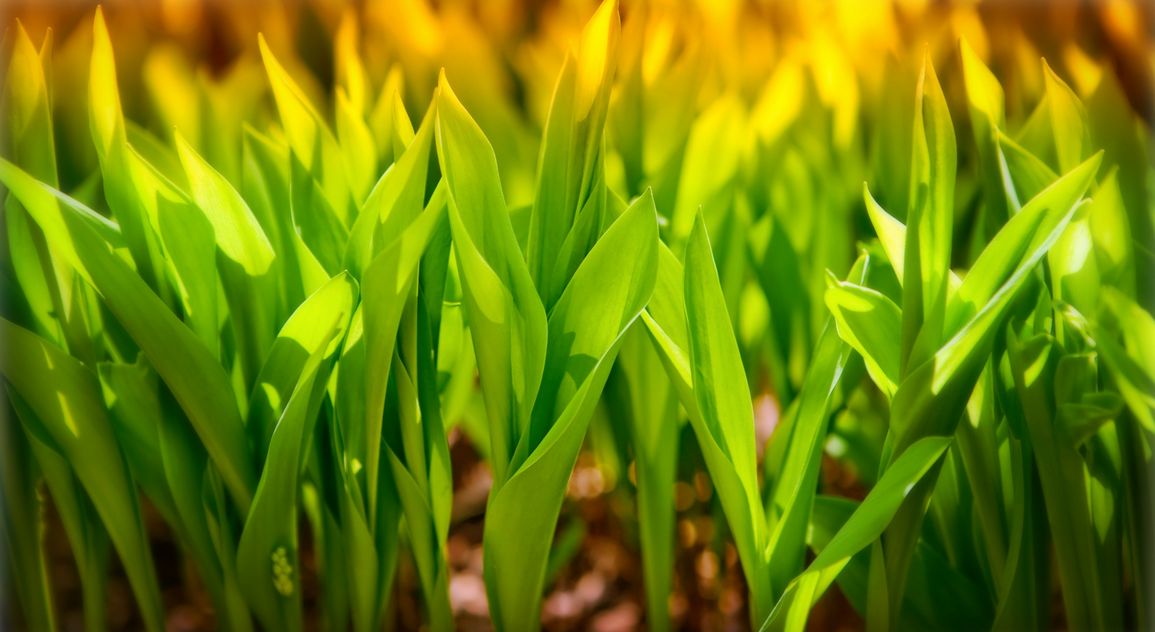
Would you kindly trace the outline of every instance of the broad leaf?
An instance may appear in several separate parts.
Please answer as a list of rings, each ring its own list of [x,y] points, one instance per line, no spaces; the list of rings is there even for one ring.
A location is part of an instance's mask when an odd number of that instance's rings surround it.
[[[568,51],[555,87],[541,145],[534,204],[531,214],[527,256],[530,273],[539,290],[543,302],[549,310],[565,288],[564,282],[555,288],[550,285],[556,275],[554,268],[560,261],[559,252],[570,233],[577,228],[577,218],[597,191],[595,184],[604,163],[603,130],[606,120],[621,28],[617,0],[604,0],[582,30],[577,51]]]
[[[32,333],[0,318],[0,331],[6,343],[5,353],[0,358],[0,371],[11,386],[9,394],[22,420],[32,432],[61,452],[76,471],[104,523],[128,574],[148,629],[158,631],[163,629],[163,609],[143,518],[135,493],[135,487],[108,419],[98,380],[90,370],[55,346]]]
[[[959,45],[971,124],[979,158],[987,216],[986,237],[991,236],[1014,212],[1008,202],[1000,167],[999,142],[999,130],[1006,130],[1005,97],[1002,87],[995,76],[974,51],[965,38],[960,38]]]
[[[582,263],[551,314],[544,373],[534,406],[531,425],[521,436],[510,467],[513,472],[503,486],[491,493],[484,538],[486,586],[491,610],[500,630],[533,630],[540,626],[539,609],[549,550],[564,494],[586,429],[625,332],[648,302],[656,280],[658,261],[657,217],[651,196],[641,197],[609,228]],[[507,568],[524,568],[526,573],[509,574]]]
[[[361,424],[348,426],[350,431],[363,433],[367,453],[365,461],[370,520],[376,514],[377,482],[382,434],[382,415],[385,408],[386,387],[393,362],[396,342],[406,300],[412,290],[417,277],[417,268],[432,236],[444,220],[446,187],[442,184],[425,210],[387,247],[375,257],[362,276],[364,291],[362,311],[365,352],[364,387],[365,397],[364,420]]]
[[[321,341],[303,365],[300,376],[271,438],[268,455],[237,549],[237,568],[241,591],[261,623],[268,629],[300,630],[303,623],[301,577],[297,533],[297,496],[299,475],[329,376],[330,366],[326,359],[333,342],[341,339],[351,315],[338,313],[319,325],[324,331]]]
[[[273,249],[261,227],[245,202],[229,182],[204,161],[178,132],[175,137],[180,159],[188,178],[191,195],[212,224],[217,245],[227,257],[241,266],[248,275],[256,277],[265,274],[275,256]]]
[[[260,461],[264,462],[272,435],[287,405],[307,360],[326,339],[328,332],[319,329],[318,324],[332,321],[340,314],[349,319],[358,300],[358,285],[348,274],[341,273],[317,290],[295,311],[282,328],[272,345],[254,386],[246,421],[246,427]]]
[[[957,152],[953,127],[945,100],[927,51],[916,93],[911,180],[907,224],[914,228],[906,232],[905,255],[902,261],[904,284],[902,311],[903,318],[900,359],[900,375],[904,376],[932,355],[944,339],[943,328],[949,284]],[[897,269],[900,262],[892,259]]]
[[[892,398],[898,387],[899,359],[898,350],[893,343],[900,337],[902,313],[896,304],[879,292],[850,283],[839,282],[827,290],[825,300],[836,322],[839,336],[863,356],[868,370],[876,385]]]
[[[951,444],[952,437],[927,437],[917,442],[887,469],[879,481],[842,527],[805,571],[790,584],[760,629],[764,632],[770,630],[787,630],[798,632],[804,629],[810,609],[855,554],[863,550],[880,537],[912,488],[935,464]]]
[[[303,168],[317,183],[337,220],[347,227],[355,220],[356,206],[347,180],[344,158],[336,139],[301,89],[293,80],[273,55],[262,35],[258,35],[259,46],[288,142],[292,152]]]
[[[235,500],[243,508],[248,506],[255,480],[242,422],[228,377],[214,355],[161,301],[123,259],[113,252],[101,233],[116,236],[115,227],[95,213],[59,192],[33,180],[26,173],[0,158],[0,179],[25,206],[44,231],[47,238],[96,289],[117,319],[144,352],[185,410],[221,473]]]
[[[439,83],[436,142],[441,169],[446,182],[449,218],[490,428],[491,460],[494,470],[494,491],[498,490],[510,474],[508,466],[520,436],[528,429],[531,411],[539,387],[546,354],[547,322],[543,307],[516,240],[504,202],[494,153],[482,132],[457,99],[442,74]]]

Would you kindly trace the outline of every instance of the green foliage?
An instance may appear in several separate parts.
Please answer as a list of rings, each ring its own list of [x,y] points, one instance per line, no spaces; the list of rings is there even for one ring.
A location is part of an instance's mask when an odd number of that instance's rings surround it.
[[[51,30],[39,49],[17,21],[4,47],[0,340],[4,406],[0,427],[0,526],[23,621],[36,630],[60,627],[43,547],[42,496],[50,495],[76,559],[87,629],[104,630],[110,554],[125,568],[145,629],[162,630],[166,620],[144,517],[147,502],[167,522],[225,630],[307,630],[302,542],[312,540],[324,629],[369,632],[388,626],[399,577],[415,577],[423,625],[437,632],[456,628],[449,537],[462,518],[455,503],[454,441],[468,440],[493,476],[484,509],[482,580],[495,630],[538,631],[545,596],[592,530],[567,498],[584,449],[609,482],[612,510],[640,554],[648,629],[674,629],[670,595],[683,590],[675,525],[690,510],[715,520],[711,554],[731,545],[745,582],[752,629],[802,631],[818,598],[835,582],[871,631],[1050,628],[1053,562],[1071,629],[1150,628],[1151,436],[1155,431],[1155,238],[1148,197],[1150,138],[1113,69],[1070,47],[1056,66],[1005,58],[976,34],[929,43],[915,57],[896,39],[886,61],[855,58],[824,29],[802,44],[787,38],[763,59],[717,32],[726,11],[687,6],[701,28],[657,5],[603,1],[566,29],[574,41],[556,49],[502,46],[448,8],[403,4],[322,16],[332,32],[332,96],[274,23],[229,70],[195,72],[174,43],[135,51],[98,8],[54,58]],[[693,482],[699,507],[686,510],[671,491]],[[843,29],[856,17],[849,2],[837,9]],[[388,55],[371,36],[379,26],[389,33]],[[139,56],[141,77],[125,75]]]

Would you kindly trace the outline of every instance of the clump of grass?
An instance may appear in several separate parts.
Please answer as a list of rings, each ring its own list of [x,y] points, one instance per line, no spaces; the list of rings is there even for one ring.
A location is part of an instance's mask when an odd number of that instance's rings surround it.
[[[475,75],[426,67],[432,43],[398,37],[399,61],[389,68],[362,42],[358,12],[346,11],[335,28],[332,103],[284,43],[253,33],[257,53],[221,76],[193,75],[172,48],[154,47],[142,72],[160,135],[127,117],[112,36],[97,7],[80,65],[72,42],[56,71],[51,30],[38,50],[19,21],[9,31],[2,108],[6,133],[0,180],[6,189],[0,367],[6,400],[0,461],[7,564],[27,626],[58,628],[41,544],[40,480],[58,509],[83,585],[85,627],[104,629],[110,551],[121,559],[146,629],[164,629],[164,611],[139,493],[173,530],[226,630],[305,630],[299,517],[308,518],[320,571],[324,626],[366,632],[383,628],[401,558],[412,560],[429,629],[455,629],[447,542],[455,519],[449,429],[460,426],[493,472],[484,518],[482,573],[494,628],[509,632],[540,629],[543,597],[585,526],[558,533],[571,474],[592,425],[633,509],[650,629],[673,629],[675,487],[689,453],[701,455],[725,528],[744,575],[753,629],[804,630],[814,604],[835,581],[870,629],[1043,629],[1051,626],[1052,558],[1071,629],[1148,627],[1151,435],[1155,430],[1155,319],[1151,318],[1154,240],[1147,194],[1147,136],[1109,66],[1070,55],[1074,90],[1045,62],[1009,91],[964,38],[946,56],[927,45],[919,63],[858,61],[819,34],[774,62],[750,92],[733,47],[716,38],[719,14],[700,31],[656,7],[602,2],[578,25],[548,71],[525,72],[523,88],[538,97],[540,136],[476,61]],[[861,502],[825,493],[824,458],[854,470],[866,493]],[[782,415],[766,446],[758,446],[752,389],[772,391]],[[858,94],[859,76],[876,79],[877,98]],[[474,41],[464,53],[494,53]]]

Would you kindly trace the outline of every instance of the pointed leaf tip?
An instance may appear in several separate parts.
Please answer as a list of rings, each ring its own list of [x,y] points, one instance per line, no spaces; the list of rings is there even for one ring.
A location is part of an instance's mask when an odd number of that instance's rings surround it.
[[[275,255],[271,245],[252,212],[234,188],[196,152],[177,130],[175,136],[179,158],[188,178],[191,195],[213,226],[218,246],[225,255],[242,266],[249,275],[260,276],[267,271]]]

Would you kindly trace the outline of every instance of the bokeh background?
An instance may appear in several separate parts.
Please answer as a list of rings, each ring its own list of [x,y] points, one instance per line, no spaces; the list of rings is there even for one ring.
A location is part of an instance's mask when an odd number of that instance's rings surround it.
[[[776,214],[807,208],[787,225],[808,285],[827,268],[843,275],[853,260],[855,238],[871,234],[862,209],[861,183],[865,180],[887,208],[905,208],[902,165],[891,157],[908,146],[914,65],[928,50],[950,104],[960,149],[955,253],[965,260],[972,208],[980,183],[958,58],[958,40],[963,37],[1003,82],[1009,129],[1020,127],[1045,89],[1041,57],[1086,101],[1107,81],[1124,94],[1143,126],[1152,124],[1155,77],[1154,5],[1146,2],[1030,2],[622,0],[623,36],[609,123],[607,173],[610,187],[627,197],[652,184],[660,213],[672,218],[680,201],[676,167],[707,159],[720,180],[736,174]],[[228,179],[238,179],[242,120],[260,129],[277,126],[277,114],[257,48],[258,31],[310,99],[332,122],[334,85],[347,84],[342,55],[357,50],[366,70],[360,94],[350,94],[371,112],[391,72],[400,74],[409,117],[418,119],[428,104],[441,68],[490,141],[498,159],[507,205],[515,211],[531,204],[540,136],[564,54],[598,4],[590,0],[395,0],[282,2],[173,0],[105,2],[125,116],[164,141],[177,129]],[[573,475],[559,528],[543,616],[546,630],[625,631],[639,627],[644,607],[632,470],[623,430],[601,406]],[[742,630],[750,627],[743,578],[692,432],[684,426],[675,488],[677,564],[670,609],[676,624],[687,630]],[[49,30],[54,39],[52,71],[61,189],[92,187],[91,174],[100,174],[84,107],[95,2],[0,1],[0,15],[6,28],[19,18],[38,46]],[[484,415],[478,392],[449,423],[455,488],[449,553],[453,605],[461,631],[490,629],[481,574],[480,543],[490,476],[484,462]],[[768,439],[801,378],[789,352],[767,352],[756,322],[768,299],[750,279],[734,293],[739,340],[746,355],[760,445]],[[873,479],[867,446],[880,442],[885,423],[868,401],[837,418],[823,463],[822,492],[861,499]],[[171,631],[214,630],[210,603],[164,521],[149,507],[147,517]],[[46,507],[50,571],[64,630],[82,629],[80,583],[62,527],[49,501]],[[387,622],[396,630],[416,629],[420,623],[419,583],[411,560],[402,560]],[[700,156],[713,134],[752,137],[784,147],[772,169],[744,156]],[[834,588],[817,606],[809,627],[818,630],[861,629],[864,624]],[[141,627],[128,583],[114,560],[108,607],[112,630]],[[306,621],[317,626],[318,589],[307,520],[301,519]],[[1121,164],[1135,203],[1147,208],[1148,166]],[[3,592],[1,628],[19,622],[10,585]],[[1063,629],[1062,601],[1055,593],[1053,625]],[[625,99],[641,99],[641,110],[619,107]],[[814,309],[812,335],[825,318]]]

